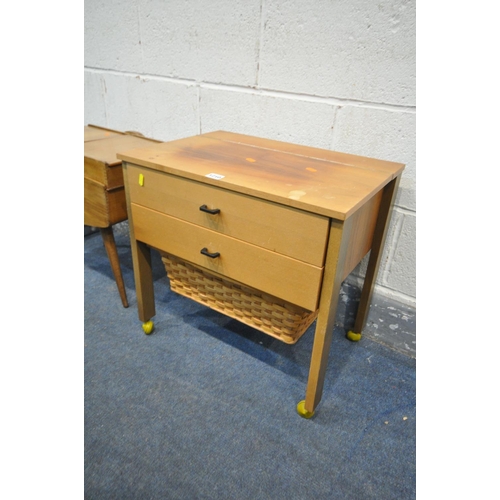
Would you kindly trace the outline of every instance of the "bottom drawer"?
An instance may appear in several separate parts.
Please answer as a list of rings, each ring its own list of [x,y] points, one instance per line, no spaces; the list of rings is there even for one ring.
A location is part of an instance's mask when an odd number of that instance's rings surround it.
[[[186,262],[173,256],[161,252],[163,262],[165,266],[172,290],[233,318],[289,344],[295,344],[316,318],[317,312],[312,312],[236,282]]]

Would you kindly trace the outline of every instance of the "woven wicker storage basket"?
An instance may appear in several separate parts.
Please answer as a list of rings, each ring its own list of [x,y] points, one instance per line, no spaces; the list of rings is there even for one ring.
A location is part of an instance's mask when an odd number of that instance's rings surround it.
[[[172,290],[259,330],[289,344],[294,344],[313,322],[318,312],[312,312],[226,278],[170,255],[162,253],[162,259],[165,266]]]

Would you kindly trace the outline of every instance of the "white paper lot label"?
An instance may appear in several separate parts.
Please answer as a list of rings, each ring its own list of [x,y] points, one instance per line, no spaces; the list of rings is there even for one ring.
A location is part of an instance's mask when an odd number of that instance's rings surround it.
[[[223,179],[226,176],[214,173],[209,173],[211,174],[207,174],[206,177],[209,178],[217,180]]]

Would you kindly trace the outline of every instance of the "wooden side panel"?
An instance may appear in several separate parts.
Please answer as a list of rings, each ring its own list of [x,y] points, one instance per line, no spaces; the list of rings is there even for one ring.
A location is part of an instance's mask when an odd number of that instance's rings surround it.
[[[84,176],[85,178],[100,184],[106,187],[106,165],[101,161],[90,158],[84,157]]]
[[[103,228],[127,219],[125,192],[123,187],[108,192],[103,185],[86,178],[84,178],[84,224],[91,226]]]
[[[371,247],[376,224],[382,197],[382,190],[351,216],[352,221],[348,247],[348,252],[345,259],[343,270],[343,280],[347,277],[369,251]]]
[[[84,160],[84,177],[102,184],[108,188],[106,189],[112,189],[124,186],[123,173],[121,163],[110,166],[101,161],[86,157]]]
[[[323,266],[329,223],[328,218],[247,196],[145,168],[128,164],[129,186],[132,199],[135,203],[190,222],[279,253],[321,267]],[[212,215],[199,210],[201,205],[206,205],[210,209],[219,209],[220,213]],[[142,185],[139,184],[139,178],[142,174]]]
[[[126,220],[128,216],[126,204],[126,200],[124,186],[107,192],[108,207],[109,213],[110,224],[115,224],[122,221]]]
[[[151,246],[244,284],[312,311],[316,310],[322,275],[322,268],[310,265],[221,234],[131,203],[131,208],[134,225],[135,238]],[[220,256],[212,259],[200,253],[204,247],[211,253],[219,252]]]
[[[108,189],[113,189],[119,187],[124,187],[123,172],[121,164],[119,165],[115,165],[111,166],[106,169],[106,185]]]
[[[103,228],[110,226],[109,218],[109,214],[105,188],[103,184],[98,183],[84,177],[84,224],[86,225]]]
[[[366,322],[370,305],[372,293],[375,285],[375,281],[383,251],[384,245],[392,214],[392,208],[395,199],[401,176],[398,176],[386,186],[381,194],[382,196],[379,210],[377,216],[377,221],[374,232],[371,251],[359,305],[354,327],[353,331],[360,334]]]

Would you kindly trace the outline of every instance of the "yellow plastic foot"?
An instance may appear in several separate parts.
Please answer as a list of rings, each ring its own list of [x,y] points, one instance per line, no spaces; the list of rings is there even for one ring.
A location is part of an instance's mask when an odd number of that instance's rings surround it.
[[[149,335],[150,334],[151,334],[154,328],[154,324],[152,321],[148,321],[144,323],[143,323],[142,327],[145,334]]]
[[[361,339],[362,335],[361,333],[356,333],[352,331],[349,331],[346,336],[347,338],[348,339],[354,342],[358,342]]]
[[[314,411],[312,412],[309,411],[305,409],[305,400],[303,400],[298,403],[296,408],[299,415],[304,418],[309,419],[314,415]]]

